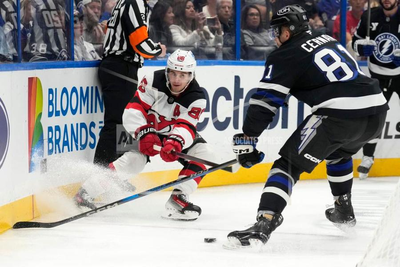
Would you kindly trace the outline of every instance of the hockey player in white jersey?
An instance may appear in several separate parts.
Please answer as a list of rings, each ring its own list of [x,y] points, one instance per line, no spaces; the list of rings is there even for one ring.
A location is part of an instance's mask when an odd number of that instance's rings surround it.
[[[205,169],[205,166],[196,162],[181,160],[171,151],[182,152],[196,157],[213,160],[213,154],[207,143],[197,132],[196,126],[202,113],[206,107],[206,100],[205,95],[195,78],[196,61],[192,52],[179,49],[169,56],[165,70],[159,70],[141,80],[135,95],[126,108],[123,115],[123,126],[133,137],[138,143],[138,148],[127,152],[108,166],[118,174],[128,174],[132,175],[140,173],[151,158],[159,154],[165,162],[172,162],[178,160],[184,166],[178,176],[187,176]],[[202,178],[200,177],[176,186],[166,204],[166,213],[162,216],[169,219],[186,220],[196,220],[201,213],[201,208],[188,201],[188,196],[195,191]],[[93,209],[97,207],[91,202],[93,198],[107,191],[107,186],[93,178],[85,182],[75,197],[76,203],[81,206],[85,206]],[[161,150],[156,149],[157,146],[162,147]]]

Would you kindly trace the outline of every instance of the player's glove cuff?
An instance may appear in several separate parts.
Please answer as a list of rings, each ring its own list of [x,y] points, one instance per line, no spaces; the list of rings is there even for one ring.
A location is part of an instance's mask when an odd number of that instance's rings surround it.
[[[135,139],[138,140],[142,139],[145,135],[150,134],[150,133],[157,134],[155,128],[148,124],[137,129],[135,133]]]
[[[364,56],[368,57],[372,55],[376,47],[376,42],[372,40],[362,39],[355,41],[354,45],[354,49],[356,53],[360,56]]]
[[[233,152],[237,155],[248,153],[252,153],[255,148],[258,141],[258,138],[254,137],[248,137],[243,134],[245,133],[239,133],[241,134],[236,134],[233,136],[232,145]]]
[[[136,138],[138,141],[138,148],[140,152],[146,155],[150,156],[154,156],[160,153],[159,152],[159,151],[154,149],[154,145],[159,146],[161,146],[161,141],[157,134],[156,130],[150,125],[145,125],[137,130],[136,134]]]
[[[232,142],[232,147],[233,151],[237,156],[238,162],[239,160],[240,165],[246,168],[249,168],[256,164],[261,162],[264,159],[265,155],[264,153],[259,151],[255,148],[259,138],[253,137],[247,137],[243,134],[238,134],[234,135]]]

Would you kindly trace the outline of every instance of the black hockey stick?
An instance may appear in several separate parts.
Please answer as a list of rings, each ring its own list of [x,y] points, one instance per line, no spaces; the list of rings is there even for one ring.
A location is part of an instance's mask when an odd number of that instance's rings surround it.
[[[172,153],[183,159],[193,161],[206,165],[213,167],[215,167],[219,165],[219,164],[206,160],[198,158],[194,156],[189,155],[184,153],[173,151],[172,152]],[[231,173],[235,173],[239,170],[240,166],[240,165],[236,163],[231,166],[225,167],[220,170],[223,170]],[[153,148],[158,151],[160,151],[162,147],[155,145],[154,144]]]
[[[366,40],[369,41],[370,39],[370,31],[371,15],[371,10],[370,1],[372,0],[368,0],[367,9],[367,27]]]
[[[83,213],[55,222],[40,222],[24,221],[18,222],[13,225],[13,229],[30,228],[51,228],[62,225],[66,223],[80,219],[94,214],[117,206],[131,201],[162,190],[182,183],[218,170],[220,170],[228,166],[230,166],[236,163],[236,159],[224,163],[208,169],[200,171],[191,175],[160,185],[140,193],[121,199],[111,203]]]

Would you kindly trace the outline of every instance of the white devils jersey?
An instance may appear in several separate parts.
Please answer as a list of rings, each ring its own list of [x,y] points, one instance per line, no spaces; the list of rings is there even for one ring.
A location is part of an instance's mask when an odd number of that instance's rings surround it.
[[[205,95],[195,79],[189,85],[184,92],[177,96],[172,95],[166,84],[165,70],[159,70],[150,75],[144,77],[140,83],[134,97],[127,106],[123,115],[123,124],[126,130],[135,138],[139,129],[146,125],[154,127],[159,134],[167,136],[172,134],[180,136],[184,141],[184,149],[191,146],[196,135],[196,126],[199,121],[201,115],[206,107],[206,100]]]

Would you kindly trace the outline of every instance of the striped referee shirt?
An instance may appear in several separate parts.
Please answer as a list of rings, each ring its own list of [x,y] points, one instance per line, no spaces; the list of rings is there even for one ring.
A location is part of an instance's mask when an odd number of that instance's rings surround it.
[[[119,0],[114,8],[110,19],[108,19],[106,36],[104,42],[104,51],[103,56],[106,57],[110,55],[127,55],[133,57],[134,61],[143,64],[144,58],[152,58],[162,53],[160,45],[154,43],[148,36],[148,17],[149,9],[146,0]]]

